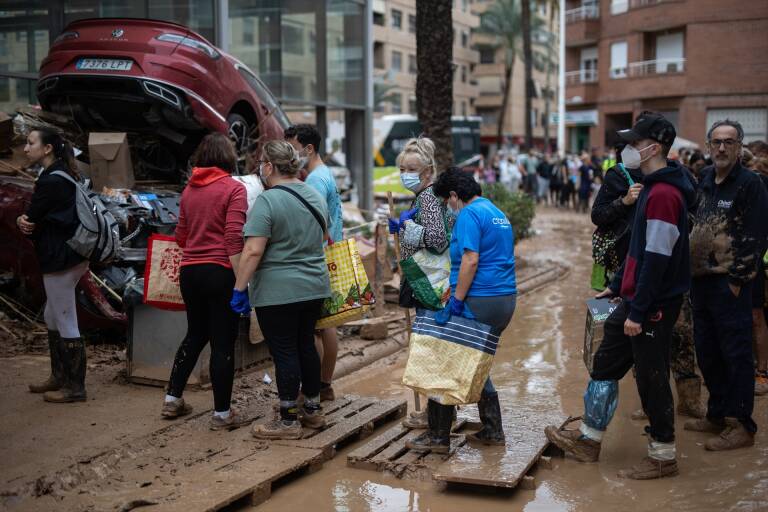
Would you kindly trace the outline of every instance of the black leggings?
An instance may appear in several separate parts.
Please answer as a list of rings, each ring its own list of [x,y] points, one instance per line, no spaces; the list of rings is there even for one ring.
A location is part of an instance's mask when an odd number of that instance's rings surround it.
[[[210,376],[214,397],[215,410],[221,412],[229,410],[234,376],[234,346],[238,331],[238,316],[230,308],[230,302],[236,279],[232,270],[216,264],[201,264],[182,267],[180,273],[180,288],[186,307],[188,330],[177,352],[169,381],[168,394],[180,398],[197,361],[200,353],[207,343],[211,343]]]
[[[283,407],[292,406],[297,399],[300,387],[305,397],[313,398],[319,396],[320,386],[320,359],[315,347],[314,338],[315,325],[320,315],[323,299],[306,301],[281,305],[258,307],[255,309],[259,324],[266,341],[275,365],[278,394]]]

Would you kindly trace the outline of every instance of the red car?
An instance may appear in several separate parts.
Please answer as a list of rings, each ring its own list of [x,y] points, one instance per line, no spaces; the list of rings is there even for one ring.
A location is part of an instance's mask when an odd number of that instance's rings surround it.
[[[218,49],[201,36],[180,25],[157,20],[100,18],[76,21],[70,24],[54,42],[40,67],[37,95],[43,109],[73,117],[86,131],[121,131],[158,136],[171,143],[175,155],[185,159],[178,164],[184,168],[188,156],[205,133],[212,131],[229,133],[242,155],[251,141],[281,138],[289,122],[273,95],[260,79],[241,62]]]

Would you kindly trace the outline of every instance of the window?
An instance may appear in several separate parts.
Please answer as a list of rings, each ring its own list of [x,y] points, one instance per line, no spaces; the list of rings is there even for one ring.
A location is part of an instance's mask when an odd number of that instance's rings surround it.
[[[392,93],[391,112],[394,114],[402,114],[402,93]]]
[[[683,71],[684,55],[684,36],[683,32],[676,32],[656,36],[656,73],[679,72]]]
[[[463,116],[467,116],[467,105],[466,101],[462,101],[461,106],[461,115]]]
[[[469,43],[469,35],[466,31],[462,31],[461,34],[461,45],[463,48],[467,48]]]
[[[243,29],[242,37],[242,41],[244,45],[254,45],[254,20],[251,16],[247,18],[243,18],[243,24],[242,31]]]
[[[412,95],[409,99],[409,113],[413,114],[417,114],[417,109],[416,98]]]
[[[282,43],[284,52],[295,55],[304,56],[305,52],[304,47],[304,32],[303,27],[283,23],[282,28]]]
[[[385,18],[384,13],[377,12],[373,12],[373,24],[379,26],[385,26]]]
[[[587,47],[581,49],[580,58],[580,78],[582,83],[594,82],[597,80],[598,60],[598,47]]]
[[[731,108],[727,109],[707,109],[707,125],[704,130],[708,130],[715,121],[727,119],[737,121],[741,124],[744,131],[744,143],[748,143],[755,140],[764,140],[768,139],[768,109],[764,108]]]
[[[397,30],[401,30],[402,28],[402,12],[398,10],[394,9],[391,11],[392,19],[392,28],[393,28]]]
[[[402,71],[402,53],[398,51],[392,51],[391,60],[391,67],[394,71],[398,71],[398,72]]]
[[[409,73],[413,74],[417,74],[418,67],[417,64],[417,60],[415,55],[409,55],[408,63],[409,63],[408,69]]]
[[[629,0],[611,0],[611,14],[614,15],[622,14],[627,12],[629,7]]]
[[[378,69],[386,69],[385,58],[384,43],[378,42],[374,42],[373,52],[374,60],[374,67]]]
[[[622,41],[611,44],[611,52],[610,77],[615,79],[618,78],[625,78],[627,75],[627,41]]]
[[[481,64],[491,64],[495,62],[495,56],[496,52],[495,48],[487,46],[479,47],[479,58]]]
[[[416,16],[409,13],[408,18],[408,29],[409,33],[415,34],[416,32]]]
[[[462,83],[466,83],[467,81],[467,66],[465,65],[461,65],[461,81]]]

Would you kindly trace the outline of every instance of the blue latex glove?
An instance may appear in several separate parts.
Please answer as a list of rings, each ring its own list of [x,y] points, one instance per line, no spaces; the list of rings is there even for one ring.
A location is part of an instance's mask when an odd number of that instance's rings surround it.
[[[249,312],[251,308],[249,301],[248,294],[247,290],[241,291],[234,289],[230,303],[231,309],[236,313],[241,314],[245,314]]]
[[[403,211],[400,215],[398,220],[392,218],[388,219],[389,229],[390,234],[397,234],[404,227],[406,220],[413,220],[417,214],[419,210],[418,208],[412,208],[414,209]]]
[[[389,233],[394,235],[399,233],[400,225],[399,221],[396,219],[388,218]]]
[[[476,318],[467,305],[462,301],[457,299],[452,295],[446,305],[442,310],[435,314],[435,323],[442,326],[447,324],[451,316],[460,316],[465,318],[474,320]]]

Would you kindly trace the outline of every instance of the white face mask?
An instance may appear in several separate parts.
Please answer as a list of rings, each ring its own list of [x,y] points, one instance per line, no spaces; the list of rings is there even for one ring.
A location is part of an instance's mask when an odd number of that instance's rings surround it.
[[[403,186],[410,191],[415,192],[419,189],[421,183],[421,179],[419,173],[404,172],[400,174],[400,179]]]
[[[650,156],[644,159],[643,159],[640,153],[654,145],[652,144],[639,150],[628,144],[622,151],[621,155],[624,166],[629,169],[639,169],[642,163],[650,158]]]
[[[259,177],[262,184],[265,190],[270,188],[268,182],[268,177],[265,177],[263,171],[263,164],[259,164]]]

